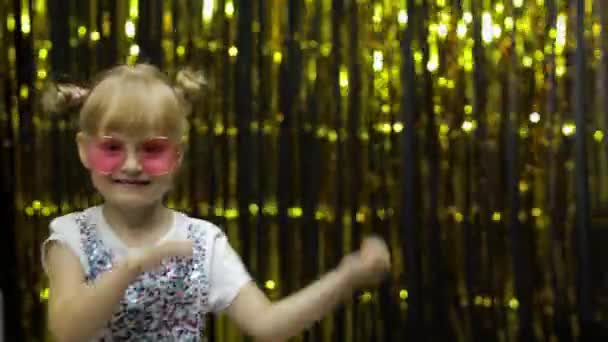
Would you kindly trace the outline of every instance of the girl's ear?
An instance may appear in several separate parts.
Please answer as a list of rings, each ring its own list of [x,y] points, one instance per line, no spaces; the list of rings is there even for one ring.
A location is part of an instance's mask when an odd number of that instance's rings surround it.
[[[84,133],[80,132],[76,135],[76,141],[77,143],[80,160],[83,166],[87,169],[89,169],[89,166],[86,155],[86,138]]]

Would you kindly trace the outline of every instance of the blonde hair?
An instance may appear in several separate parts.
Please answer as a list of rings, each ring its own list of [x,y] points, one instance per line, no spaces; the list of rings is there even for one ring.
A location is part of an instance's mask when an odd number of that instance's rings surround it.
[[[80,130],[86,134],[95,135],[105,132],[116,132],[132,134],[140,134],[152,131],[176,138],[182,137],[187,132],[187,118],[191,111],[193,103],[200,98],[201,88],[206,83],[201,73],[188,69],[178,72],[174,84],[157,67],[146,64],[138,64],[133,66],[123,65],[115,67],[100,75],[99,80],[89,89],[67,84],[56,84],[51,86],[42,97],[42,105],[46,112],[61,112],[81,106],[79,121]]]

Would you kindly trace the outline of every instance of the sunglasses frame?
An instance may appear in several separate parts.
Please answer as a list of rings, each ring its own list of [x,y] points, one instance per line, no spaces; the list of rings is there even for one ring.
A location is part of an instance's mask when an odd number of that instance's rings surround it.
[[[181,148],[179,143],[174,143],[168,136],[153,136],[144,140],[143,142],[136,144],[136,154],[138,162],[141,166],[143,171],[144,172],[152,176],[162,176],[173,172],[177,166],[182,154]],[[165,171],[161,173],[151,172],[145,168],[145,164],[140,155],[140,150],[142,146],[151,141],[158,141],[156,140],[169,141],[174,154],[174,158],[171,166]],[[109,140],[119,142],[123,147],[128,144],[123,140],[114,136],[107,135],[97,137],[93,136],[87,136],[87,142],[86,157],[89,165],[92,170],[102,175],[109,175],[120,169],[126,161],[126,151],[123,151],[124,155],[123,159],[112,171],[104,171],[92,166],[96,163],[92,161],[91,153],[92,154],[91,150],[93,146]]]

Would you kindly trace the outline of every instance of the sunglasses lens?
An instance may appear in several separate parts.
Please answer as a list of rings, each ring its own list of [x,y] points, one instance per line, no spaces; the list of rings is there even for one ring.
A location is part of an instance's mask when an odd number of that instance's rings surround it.
[[[175,145],[175,144],[168,139],[162,138],[156,138],[149,140],[142,144],[138,153],[140,162],[145,172],[151,175],[162,175],[170,172],[174,167],[177,161],[179,154]]]
[[[103,138],[98,141],[89,144],[88,155],[88,161],[92,169],[103,174],[111,173],[121,166],[125,159],[126,154],[124,144],[117,140],[110,138]]]

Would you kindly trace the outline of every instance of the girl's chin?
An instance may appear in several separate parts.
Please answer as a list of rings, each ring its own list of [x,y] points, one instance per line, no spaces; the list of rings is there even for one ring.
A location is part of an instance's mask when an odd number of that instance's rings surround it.
[[[132,198],[107,198],[106,196],[105,202],[114,206],[122,208],[133,209],[133,210],[149,208],[153,207],[160,202],[160,198],[158,201],[150,201],[150,199],[143,200]]]
[[[137,208],[142,207],[147,207],[161,202],[163,197],[162,194],[153,194],[149,192],[143,191],[137,191],[137,189],[126,189],[121,191],[101,191],[102,195],[106,201],[118,206],[125,207]]]

